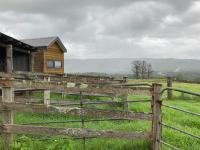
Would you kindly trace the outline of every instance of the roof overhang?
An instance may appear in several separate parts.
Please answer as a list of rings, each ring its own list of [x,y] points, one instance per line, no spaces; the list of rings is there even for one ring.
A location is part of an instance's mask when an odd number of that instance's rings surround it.
[[[14,38],[4,34],[0,32],[0,43],[4,44],[5,45],[9,45],[9,44],[13,45],[14,48],[16,48],[29,51],[36,51],[37,49],[37,48],[22,42]]]

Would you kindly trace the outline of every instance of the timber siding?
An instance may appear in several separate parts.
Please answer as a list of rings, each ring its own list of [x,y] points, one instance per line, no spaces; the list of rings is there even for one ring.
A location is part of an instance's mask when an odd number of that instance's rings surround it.
[[[33,69],[34,72],[39,72],[55,74],[64,74],[64,53],[62,49],[61,49],[57,43],[56,41],[55,43],[50,46],[50,47],[42,49],[40,52],[37,52],[33,54],[33,58],[34,62]],[[62,67],[60,68],[48,68],[47,63],[48,60],[61,61],[62,63]]]
[[[40,52],[36,52],[32,54],[33,64],[33,66],[32,67],[34,72],[43,72],[44,69],[43,68],[44,64],[43,66],[44,62],[44,58],[43,60],[44,56],[43,52],[44,53],[43,51],[42,51]]]
[[[67,50],[59,38],[60,37],[55,36],[53,37],[49,37],[30,39],[26,39],[22,40],[23,42],[33,46],[36,48],[37,48],[37,52],[33,53],[32,56],[32,71],[35,72],[53,74],[64,74],[64,53],[68,52],[67,51]]]
[[[57,43],[56,42],[48,48],[44,50],[44,67],[43,65],[44,69],[43,67],[44,71],[42,72],[47,73],[60,74],[64,74],[64,53]],[[62,67],[60,68],[48,68],[47,63],[48,59],[49,60],[61,61],[62,63]]]

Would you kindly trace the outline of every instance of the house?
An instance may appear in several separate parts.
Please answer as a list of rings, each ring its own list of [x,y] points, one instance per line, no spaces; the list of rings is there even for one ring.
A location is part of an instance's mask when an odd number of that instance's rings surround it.
[[[30,45],[18,40],[14,38],[4,34],[0,32],[0,72],[4,72],[11,73],[14,71],[32,71],[32,59],[31,55],[35,50],[36,52],[36,48]]]
[[[28,39],[20,40],[23,42],[33,46],[37,48],[38,50],[38,52],[33,53],[32,57],[33,59],[33,72],[38,72],[56,74],[64,74],[64,53],[68,51],[67,50],[59,38],[60,37],[48,37],[44,38]]]

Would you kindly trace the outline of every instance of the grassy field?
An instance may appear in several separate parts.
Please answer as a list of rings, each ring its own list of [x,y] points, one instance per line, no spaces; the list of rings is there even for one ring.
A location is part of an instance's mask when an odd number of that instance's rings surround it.
[[[63,137],[34,136],[30,135],[15,135],[15,141],[12,146],[12,149],[17,150],[78,150],[82,149],[83,145],[83,140],[79,139],[75,139]],[[149,150],[150,148],[151,142],[147,141],[136,141],[116,139],[92,138],[94,139],[86,139],[86,150]],[[170,109],[163,107],[163,121],[167,124],[172,125],[179,128],[196,135],[200,135],[200,117],[197,117]],[[85,123],[84,128],[89,128],[110,130],[129,131],[150,131],[151,127],[151,122],[147,121],[106,121],[104,122],[95,122]],[[194,139],[176,131],[170,130],[172,129],[163,128],[163,140],[183,150],[200,150],[200,140]],[[14,122],[17,124],[33,122],[38,122],[59,121],[80,119],[80,117],[74,116],[68,116],[60,114],[54,115],[41,114],[31,113],[15,113],[15,118]],[[164,104],[172,105],[177,107],[186,109],[200,114],[200,98],[195,97],[174,92],[174,99],[170,101],[166,100],[166,95],[163,96]],[[150,103],[134,103],[129,105],[130,110],[137,112],[151,112]],[[174,83],[174,87],[186,89],[196,92],[200,92],[200,85],[196,84]],[[81,127],[81,123],[62,123],[58,124],[50,124],[47,126],[54,127]],[[140,99],[151,99],[147,96],[143,97],[135,95],[129,96],[129,100]],[[62,97],[56,94],[50,96],[55,99],[59,99]],[[87,97],[87,99],[94,100],[94,99],[101,100],[105,100],[101,98]],[[106,109],[113,109],[113,107],[109,106],[100,107]],[[151,80],[146,82],[151,83],[160,81]],[[144,82],[144,81],[135,80],[129,82]],[[161,81],[160,82],[165,87],[165,82]],[[37,97],[41,97],[42,95],[38,93]],[[163,146],[163,149],[168,149],[167,147]],[[74,97],[75,101],[79,97]],[[0,144],[2,147],[2,139]],[[120,109],[119,107],[115,109]],[[89,117],[84,117],[87,119]]]

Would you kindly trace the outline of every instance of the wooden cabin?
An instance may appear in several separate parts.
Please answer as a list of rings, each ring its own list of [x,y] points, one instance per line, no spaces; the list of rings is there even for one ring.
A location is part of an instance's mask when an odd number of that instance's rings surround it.
[[[32,71],[32,58],[31,56],[32,52],[36,51],[36,48],[20,41],[14,38],[4,34],[0,32],[0,72],[4,72],[11,73],[14,71]]]
[[[38,52],[33,53],[32,57],[33,59],[33,72],[37,72],[55,74],[64,74],[64,53],[68,51],[67,50],[64,45],[58,37],[46,37],[48,38],[44,38],[28,39],[22,40],[23,42],[31,45],[38,48]]]

